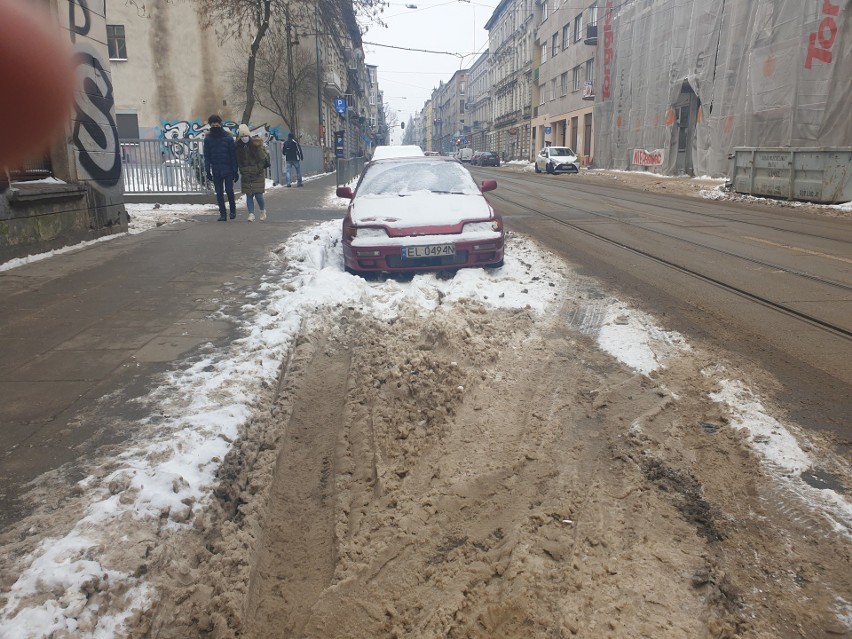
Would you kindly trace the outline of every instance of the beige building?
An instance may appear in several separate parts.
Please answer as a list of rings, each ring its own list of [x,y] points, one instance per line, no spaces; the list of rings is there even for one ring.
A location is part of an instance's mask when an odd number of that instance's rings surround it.
[[[248,58],[247,42],[231,38],[221,43],[213,29],[202,27],[203,17],[195,3],[169,2],[140,4],[107,0],[106,19],[107,41],[113,76],[117,123],[120,138],[196,137],[204,134],[209,114],[218,113],[233,127],[241,121],[245,100],[245,76]],[[310,11],[277,26],[278,40],[293,55],[279,58],[285,69],[290,66],[298,83],[295,92],[295,116],[289,126],[281,114],[282,108],[269,99],[256,103],[252,112],[250,126],[282,139],[293,128],[304,144],[322,144],[328,149],[333,148],[333,133],[346,127],[346,118],[335,109],[335,100],[344,96],[349,104],[349,137],[354,147],[363,145],[363,136],[369,133],[369,122],[375,115],[369,101],[372,96],[370,77],[365,65],[358,26],[353,13],[344,25],[326,24],[322,15]],[[270,42],[274,36],[271,28],[265,42]]]
[[[595,4],[580,10],[570,3],[561,4],[556,0],[543,0],[539,5],[540,21],[536,33],[536,43],[533,98],[532,145],[535,152],[548,145],[569,147],[574,150],[583,165],[589,164],[594,156],[593,108],[595,95],[595,54],[597,42],[597,9]]]
[[[478,57],[469,70],[469,83],[466,106],[470,129],[469,136],[469,146],[476,151],[492,150],[488,146],[489,142],[491,99],[489,77],[489,54],[487,50]]]
[[[456,71],[447,83],[442,83],[433,91],[431,100],[433,105],[432,150],[444,153],[452,153],[469,144],[464,142],[468,134],[464,131],[468,124],[468,115],[466,111],[466,98],[468,69]]]

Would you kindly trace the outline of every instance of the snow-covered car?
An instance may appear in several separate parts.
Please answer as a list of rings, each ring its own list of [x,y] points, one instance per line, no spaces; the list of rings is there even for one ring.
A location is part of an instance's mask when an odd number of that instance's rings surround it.
[[[543,148],[535,158],[535,172],[540,173],[544,171],[550,174],[563,173],[579,173],[579,167],[578,160],[574,151],[567,147],[553,146]]]
[[[354,192],[347,186],[337,187],[337,196],[352,200],[343,221],[342,240],[345,269],[352,273],[366,273],[452,270],[465,267],[499,267],[503,265],[504,236],[503,219],[492,208],[482,194],[497,188],[496,180],[484,180],[479,186],[463,166],[450,157],[425,156],[371,161],[365,168]]]
[[[375,148],[373,155],[371,159],[374,160],[398,157],[420,157],[425,155],[423,151],[418,145],[382,145]]]

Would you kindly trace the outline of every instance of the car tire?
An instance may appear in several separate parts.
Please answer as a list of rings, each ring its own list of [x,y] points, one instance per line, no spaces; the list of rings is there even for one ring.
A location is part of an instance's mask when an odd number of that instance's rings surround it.
[[[549,174],[554,174],[554,172],[551,164],[549,162],[546,166],[546,172]]]
[[[541,173],[541,170],[540,170],[538,165],[537,162],[536,162],[534,166],[535,173]]]

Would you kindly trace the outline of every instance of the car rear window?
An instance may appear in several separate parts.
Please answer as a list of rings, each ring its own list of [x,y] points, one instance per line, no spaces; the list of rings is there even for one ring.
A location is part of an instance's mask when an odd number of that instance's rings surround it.
[[[406,195],[422,191],[438,193],[479,194],[479,189],[467,170],[461,165],[455,162],[426,160],[422,161],[383,162],[369,165],[356,191],[359,197],[366,196]]]

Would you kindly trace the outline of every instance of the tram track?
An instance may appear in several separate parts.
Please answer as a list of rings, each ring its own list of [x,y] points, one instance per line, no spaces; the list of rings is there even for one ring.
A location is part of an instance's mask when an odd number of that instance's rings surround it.
[[[852,330],[738,285],[733,284],[673,260],[633,246],[586,227],[582,223],[566,220],[556,215],[541,211],[511,196],[518,193],[528,199],[528,192],[513,188],[516,179],[501,179],[501,189],[488,195],[493,198],[605,243],[669,268],[718,288],[812,326],[847,341],[852,341]],[[589,209],[572,203],[570,209],[607,222],[628,226],[694,247],[784,273],[845,292],[852,291],[852,285],[803,271],[742,255],[700,242],[691,240],[602,212]],[[539,192],[536,196],[537,201],[564,207],[566,203],[543,195]],[[606,196],[598,197],[629,203],[635,207],[635,200]],[[686,211],[692,214],[703,215],[730,221],[730,218]],[[669,206],[672,211],[682,211]],[[790,232],[787,228],[777,230]]]

